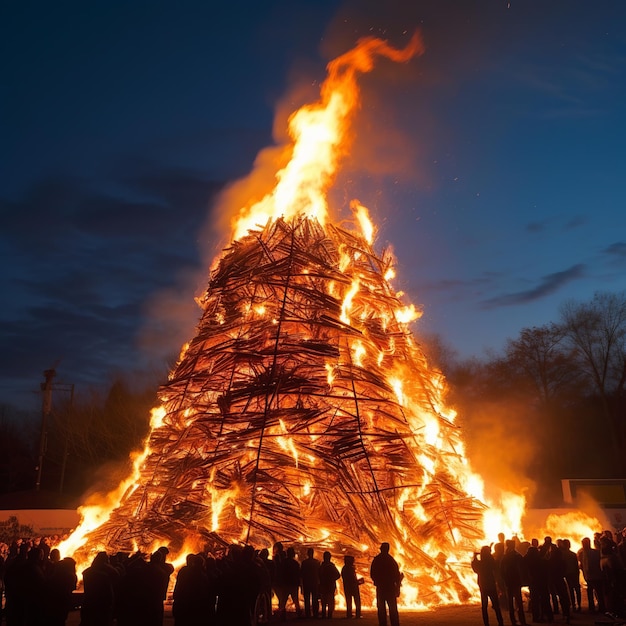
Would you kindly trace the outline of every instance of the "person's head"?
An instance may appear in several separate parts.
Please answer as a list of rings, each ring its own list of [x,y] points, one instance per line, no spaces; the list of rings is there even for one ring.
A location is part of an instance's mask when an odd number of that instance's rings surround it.
[[[59,549],[55,548],[53,548],[50,552],[49,556],[49,560],[53,563],[57,563],[61,560],[60,553]]]
[[[344,563],[347,565],[353,565],[355,560],[353,555],[345,555],[344,558]]]
[[[552,539],[550,536],[546,536],[544,539],[544,545],[548,546],[552,545]]]
[[[312,548],[308,548],[307,551],[307,557],[309,558],[313,558],[314,556],[314,549]]]
[[[390,550],[390,544],[387,542],[382,542],[380,546],[380,552],[383,554],[388,554]]]
[[[510,539],[505,542],[506,547],[506,552],[510,553],[515,551],[515,540],[512,539]]]
[[[105,565],[109,563],[109,558],[106,552],[102,551],[98,553],[97,553],[92,562],[92,566],[98,567],[101,566]]]
[[[323,561],[327,563],[330,562],[331,558],[331,554],[329,551],[325,551],[323,554]]]
[[[571,544],[570,540],[566,538],[562,540],[562,545],[565,550],[570,550],[571,546]]]
[[[531,546],[536,548],[539,547],[539,542],[538,538],[532,538],[531,541]]]
[[[491,547],[489,545],[485,545],[481,547],[480,554],[481,560],[488,559],[492,557],[491,551]]]
[[[165,556],[161,551],[157,550],[150,555],[150,562],[156,564],[161,564],[165,563]]]
[[[286,553],[288,558],[293,559],[295,558],[295,550],[292,546],[288,547]]]
[[[505,534],[501,532],[499,533],[498,534],[498,540],[500,543],[504,543],[505,541]]]

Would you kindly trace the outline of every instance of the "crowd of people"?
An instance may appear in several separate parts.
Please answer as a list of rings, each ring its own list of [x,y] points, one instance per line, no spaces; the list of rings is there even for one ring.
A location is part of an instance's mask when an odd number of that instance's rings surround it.
[[[329,619],[335,615],[335,599],[340,584],[345,598],[345,618],[361,618],[361,586],[365,579],[357,573],[354,555],[345,555],[340,566],[334,563],[330,552],[325,551],[319,561],[310,547],[305,557],[298,561],[295,549],[275,543],[271,556],[268,549],[256,550],[251,546],[233,545],[219,557],[208,554],[189,554],[172,583],[172,612],[176,626],[248,626],[276,620],[286,620],[288,603],[298,618]],[[174,568],[168,561],[168,548],[162,547],[149,555],[138,552],[133,554],[100,552],[83,572],[81,594],[76,594],[78,579],[75,561],[70,557],[62,558],[57,549],[50,549],[48,542],[44,539],[35,541],[15,541],[0,558],[0,570],[4,600],[3,618],[7,626],[65,626],[69,611],[80,606],[81,626],[163,626],[164,606]],[[392,626],[399,626],[397,602],[402,576],[397,563],[389,552],[389,543],[382,543],[379,554],[371,561],[370,575],[375,586],[380,625],[387,624],[387,613]]]
[[[295,548],[276,543],[272,550],[233,545],[221,555],[189,554],[173,580],[174,566],[168,562],[168,548],[162,547],[149,555],[141,553],[98,553],[82,574],[82,590],[77,594],[78,576],[74,559],[64,557],[44,539],[16,541],[9,546],[0,546],[0,591],[4,597],[2,617],[7,626],[64,626],[70,610],[80,607],[82,626],[162,626],[168,589],[172,591],[172,612],[176,626],[247,626],[287,619],[288,604],[298,618],[325,619],[334,617],[336,593],[341,587],[345,600],[345,618],[361,618],[361,586],[365,581],[356,569],[354,556],[346,554],[341,565],[336,564],[327,550],[318,561],[313,548],[298,556]],[[586,611],[618,617],[626,615],[626,533],[606,531],[582,540],[582,547],[575,553],[568,539],[520,541],[517,537],[506,539],[502,533],[495,544],[483,546],[470,563],[477,576],[484,626],[488,626],[492,611],[499,626],[503,626],[506,613],[512,626],[527,625],[527,616],[533,623],[553,622],[558,614],[569,624],[572,612]],[[375,588],[379,625],[399,626],[397,601],[403,576],[386,543],[382,543],[368,570]]]
[[[63,626],[72,607],[72,596],[78,581],[75,561],[68,557],[62,558],[58,549],[51,549],[45,538],[36,541],[16,540],[9,547],[4,543],[0,552],[0,590],[4,595],[2,616],[8,626],[28,626],[32,625]]]
[[[541,544],[538,539],[522,542],[516,537],[506,540],[503,534],[499,535],[497,544],[482,547],[470,563],[476,573],[480,590],[482,615],[484,626],[489,626],[489,602],[499,626],[503,626],[503,612],[507,611],[511,625],[526,625],[526,611],[534,623],[553,623],[556,615],[562,615],[563,621],[570,624],[571,612],[581,612],[583,598],[581,575],[585,585],[586,609],[591,613],[605,613],[614,618],[625,616],[626,580],[626,533],[617,533],[607,530],[582,540],[580,550],[573,552],[569,538],[554,540],[547,535]]]

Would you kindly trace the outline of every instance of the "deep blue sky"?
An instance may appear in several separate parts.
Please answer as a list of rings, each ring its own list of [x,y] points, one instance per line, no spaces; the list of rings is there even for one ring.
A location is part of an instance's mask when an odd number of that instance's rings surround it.
[[[195,2],[25,2],[5,3],[0,11],[2,67],[0,102],[0,252],[1,324],[0,401],[36,406],[42,371],[56,364],[59,381],[77,384],[80,390],[109,379],[115,371],[160,367],[192,333],[199,314],[192,299],[206,284],[208,264],[226,242],[212,210],[215,195],[225,184],[248,173],[258,150],[272,143],[275,110],[284,114],[316,95],[326,62],[354,45],[359,36],[376,34],[402,46],[418,27],[427,45],[425,55],[399,67],[384,62],[362,81],[363,105],[356,121],[357,140],[333,196],[337,207],[355,196],[370,208],[380,229],[378,246],[392,245],[400,263],[397,283],[425,312],[416,332],[437,332],[464,357],[499,349],[522,328],[557,320],[559,305],[568,298],[589,299],[595,290],[626,290],[626,4],[617,0],[476,0],[389,1],[273,0],[223,3]]]

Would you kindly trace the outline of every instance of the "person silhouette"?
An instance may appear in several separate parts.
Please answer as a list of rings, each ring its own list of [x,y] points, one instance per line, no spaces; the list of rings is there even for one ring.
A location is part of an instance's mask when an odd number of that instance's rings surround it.
[[[479,554],[475,554],[470,566],[477,575],[477,580],[480,592],[482,617],[484,626],[489,626],[488,602],[490,600],[497,619],[498,626],[503,626],[503,619],[498,594],[496,579],[496,563],[491,552],[491,548],[487,545],[482,547]]]
[[[403,575],[400,573],[398,565],[394,558],[389,554],[390,546],[388,542],[383,542],[380,547],[380,553],[373,558],[370,568],[370,575],[376,588],[376,598],[379,626],[386,626],[387,622],[387,606],[389,613],[389,619],[392,626],[399,626],[399,615],[397,605],[397,598],[399,595],[401,582]]]
[[[333,615],[335,604],[336,581],[340,578],[340,573],[335,565],[331,560],[331,554],[328,550],[323,553],[323,559],[319,569],[319,591],[321,603],[321,617],[331,619]]]

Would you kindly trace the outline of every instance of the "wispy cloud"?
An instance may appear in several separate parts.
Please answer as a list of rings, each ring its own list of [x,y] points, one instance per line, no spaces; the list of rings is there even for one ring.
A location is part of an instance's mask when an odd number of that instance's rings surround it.
[[[504,306],[509,306],[528,303],[542,298],[553,293],[566,284],[583,276],[585,269],[584,264],[577,264],[565,270],[549,274],[541,278],[538,284],[532,288],[527,290],[500,295],[484,300],[481,304],[481,308],[486,309],[491,309]]]
[[[538,220],[527,223],[525,227],[525,231],[530,234],[539,234],[551,230],[566,232],[574,230],[585,224],[587,220],[586,216],[580,214],[571,216],[554,216],[546,218],[542,220]]]
[[[621,260],[626,259],[626,242],[620,241],[622,242],[616,242],[606,247],[603,251],[603,253],[614,259]]]

